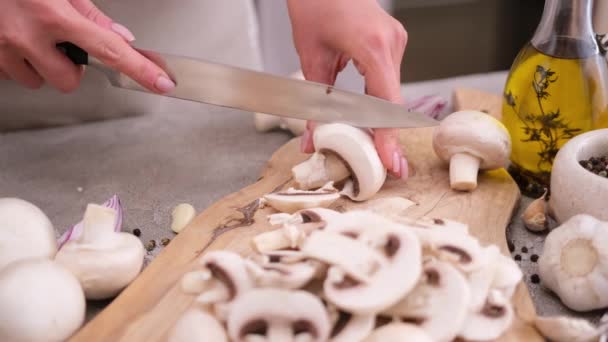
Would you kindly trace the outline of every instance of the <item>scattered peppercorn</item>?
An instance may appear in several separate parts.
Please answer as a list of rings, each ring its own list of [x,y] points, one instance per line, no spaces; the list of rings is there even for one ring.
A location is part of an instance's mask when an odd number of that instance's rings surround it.
[[[508,248],[510,252],[513,252],[515,249],[514,243],[510,240],[507,241]]]
[[[136,228],[137,229],[134,229],[132,233],[136,236],[139,237],[141,236],[141,230]]]
[[[155,240],[150,240],[145,246],[146,250],[148,251],[152,251],[156,247],[156,243]]]
[[[528,248],[524,246],[524,247],[521,248],[521,252],[523,253],[527,253],[528,252]]]
[[[541,283],[540,282],[540,278],[537,274],[533,274],[531,277],[531,282],[535,284]]]
[[[579,161],[579,164],[586,169],[602,177],[608,178],[608,156],[604,156],[602,157],[592,157],[586,160]]]
[[[521,261],[522,259],[521,255],[517,254],[514,256],[514,259],[517,261]]]
[[[532,254],[530,260],[533,262],[537,262],[539,258],[540,257],[536,254]]]
[[[170,242],[171,240],[168,238],[165,238],[161,239],[161,245],[163,246],[167,246]]]

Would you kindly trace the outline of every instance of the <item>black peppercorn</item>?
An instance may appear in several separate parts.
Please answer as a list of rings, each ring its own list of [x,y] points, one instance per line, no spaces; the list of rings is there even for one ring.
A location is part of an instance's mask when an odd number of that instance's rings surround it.
[[[521,248],[521,252],[523,253],[527,253],[528,252],[528,248],[524,246],[524,247]]]
[[[521,255],[517,254],[514,256],[514,259],[517,261],[521,261],[522,259]]]
[[[141,230],[136,228],[137,229],[134,229],[132,233],[136,236],[139,237],[141,236]]]
[[[533,274],[530,279],[532,283],[536,284],[540,283],[540,278],[537,274]]]
[[[532,254],[530,260],[533,262],[537,262],[539,258],[540,257],[536,254]]]

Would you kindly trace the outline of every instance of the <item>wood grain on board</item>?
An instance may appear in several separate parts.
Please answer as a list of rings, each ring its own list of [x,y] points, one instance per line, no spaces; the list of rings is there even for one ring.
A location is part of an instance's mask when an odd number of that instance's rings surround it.
[[[270,208],[258,209],[258,198],[277,189],[291,186],[290,170],[292,166],[306,159],[306,155],[299,153],[299,139],[293,139],[274,154],[264,170],[258,182],[224,198],[207,209],[176,237],[130,286],[125,290],[105,309],[75,335],[71,341],[129,341],[163,341],[177,319],[192,303],[194,296],[182,294],[179,284],[180,277],[195,266],[198,258],[204,253],[212,250],[227,249],[246,255],[252,253],[250,241],[255,235],[271,229],[265,217],[274,211]],[[520,196],[519,189],[504,169],[480,174],[479,188],[470,193],[459,193],[449,189],[447,166],[435,156],[431,146],[432,128],[402,130],[401,141],[409,158],[412,176],[406,182],[389,179],[377,197],[400,196],[410,199],[418,204],[406,210],[406,215],[413,217],[424,216],[457,220],[469,224],[471,233],[478,237],[483,244],[495,243],[508,256],[505,231]],[[526,287],[522,282],[513,298],[517,318],[512,327],[499,341],[544,341],[530,324],[535,316],[534,308]],[[348,209],[354,203],[342,199],[337,205]]]

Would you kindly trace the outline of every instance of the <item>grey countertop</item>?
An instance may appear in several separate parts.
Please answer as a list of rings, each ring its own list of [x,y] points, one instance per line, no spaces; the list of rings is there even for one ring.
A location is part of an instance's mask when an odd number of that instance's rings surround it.
[[[175,100],[166,112],[135,117],[56,128],[0,134],[0,197],[19,197],[35,203],[45,211],[55,225],[58,235],[81,218],[86,204],[90,202],[101,203],[114,194],[119,194],[125,209],[124,230],[141,229],[143,241],[174,236],[169,227],[171,209],[180,202],[192,203],[199,212],[224,196],[256,181],[259,172],[275,150],[291,138],[288,134],[280,132],[261,134],[255,131],[251,114]],[[572,314],[561,305],[558,300],[539,285],[531,283],[530,278],[536,271],[537,264],[529,260],[530,256],[541,252],[544,235],[532,234],[525,230],[517,212],[508,230],[508,236],[517,248],[514,253],[523,256],[520,264],[538,312],[542,315]],[[450,100],[452,89],[457,86],[471,87],[500,94],[506,76],[505,72],[485,74],[408,84],[402,88],[406,99],[429,94],[438,94]],[[101,309],[107,302],[89,303],[89,317]],[[579,315],[597,321],[599,312]],[[523,198],[520,209],[524,209],[530,199]],[[520,252],[523,246],[529,248],[527,253]],[[150,253],[148,261],[155,256]]]

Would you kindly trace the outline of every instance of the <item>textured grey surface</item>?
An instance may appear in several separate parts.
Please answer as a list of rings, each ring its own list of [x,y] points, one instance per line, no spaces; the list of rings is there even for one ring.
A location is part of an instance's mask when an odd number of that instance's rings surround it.
[[[115,193],[119,195],[125,208],[125,230],[141,229],[143,241],[174,236],[169,229],[171,209],[179,202],[193,203],[198,212],[224,196],[254,182],[265,163],[276,149],[291,138],[288,134],[278,132],[261,134],[255,132],[250,114],[226,109],[176,101],[169,111],[142,116],[81,125],[33,131],[25,131],[0,135],[0,197],[15,196],[31,201],[42,208],[55,224],[58,234],[80,219],[87,203],[104,201]],[[523,257],[521,264],[539,314],[570,314],[555,297],[538,285],[530,283],[530,276],[537,272],[535,263],[529,261],[530,254],[541,252],[543,235],[531,234],[524,229],[517,212],[509,229],[509,236],[518,248],[528,247],[529,253],[520,253]],[[468,86],[500,93],[505,76],[503,72],[411,84],[402,88],[405,99],[428,94],[439,94],[450,100],[452,89],[456,86]],[[105,306],[106,301],[89,304],[89,316]],[[583,316],[592,319],[598,318],[598,312]],[[524,199],[520,209],[524,209],[529,199]],[[158,247],[149,259],[162,249]]]

